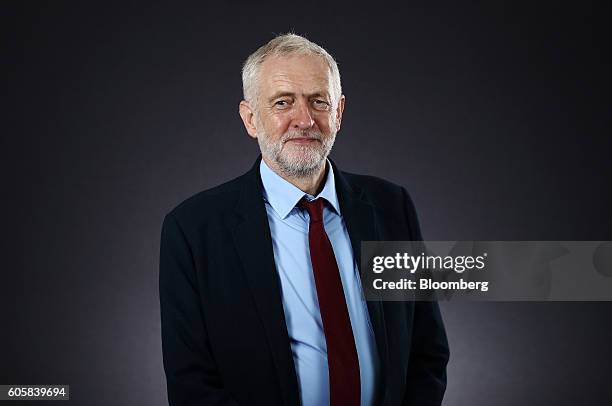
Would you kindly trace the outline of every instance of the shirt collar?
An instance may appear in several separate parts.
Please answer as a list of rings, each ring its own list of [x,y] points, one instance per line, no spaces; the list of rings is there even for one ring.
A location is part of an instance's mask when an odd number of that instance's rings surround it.
[[[286,218],[299,201],[304,196],[309,200],[313,200],[319,198],[324,198],[332,207],[339,216],[340,214],[339,205],[336,192],[334,175],[332,166],[328,160],[326,160],[326,165],[328,169],[324,186],[321,192],[316,196],[309,195],[298,188],[274,172],[262,159],[260,165],[260,175],[262,180],[264,199],[268,201],[272,207],[279,215],[282,219]]]

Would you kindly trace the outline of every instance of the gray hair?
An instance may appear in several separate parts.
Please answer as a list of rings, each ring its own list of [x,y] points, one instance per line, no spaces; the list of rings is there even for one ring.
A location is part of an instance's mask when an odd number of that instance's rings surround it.
[[[278,35],[266,44],[262,46],[249,56],[245,62],[242,69],[242,78],[244,99],[255,109],[258,95],[258,89],[257,82],[260,66],[268,58],[274,56],[286,56],[292,54],[297,54],[316,55],[321,57],[328,66],[330,70],[332,78],[332,104],[335,107],[339,101],[342,93],[340,75],[336,61],[325,49],[303,37],[292,33]]]

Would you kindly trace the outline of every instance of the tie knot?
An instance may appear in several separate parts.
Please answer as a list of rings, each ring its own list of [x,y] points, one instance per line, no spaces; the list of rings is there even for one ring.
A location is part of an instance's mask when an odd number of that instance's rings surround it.
[[[307,199],[303,198],[298,202],[298,207],[307,210],[309,214],[311,223],[318,222],[322,222],[323,218],[323,199],[320,198],[312,201],[308,201]]]

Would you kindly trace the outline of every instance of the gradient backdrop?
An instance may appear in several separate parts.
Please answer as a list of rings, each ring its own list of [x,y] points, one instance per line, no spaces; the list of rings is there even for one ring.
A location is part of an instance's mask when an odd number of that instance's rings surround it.
[[[583,2],[566,9],[558,5],[521,7],[512,2],[460,6],[407,6],[390,9],[378,3],[367,8],[315,1],[265,6],[257,2],[175,5],[91,4],[29,1],[21,6],[2,5],[4,103],[0,146],[2,205],[0,304],[0,384],[70,384],[74,405],[164,405],[167,401],[162,367],[157,282],[160,227],[164,214],[188,196],[242,174],[253,164],[259,150],[244,130],[236,110],[241,97],[240,67],[247,55],[278,33],[294,30],[327,48],[338,59],[347,103],[342,127],[332,156],[344,170],[376,175],[406,186],[415,201],[426,240],[612,240],[612,170],[610,130],[610,49],[605,49],[604,11]],[[612,402],[612,303],[446,303],[442,307],[452,349],[445,406],[490,405],[603,405]]]

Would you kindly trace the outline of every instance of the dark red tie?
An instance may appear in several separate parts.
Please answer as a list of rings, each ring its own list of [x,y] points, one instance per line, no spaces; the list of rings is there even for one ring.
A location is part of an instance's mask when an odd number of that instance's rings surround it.
[[[330,406],[360,406],[360,377],[358,357],[339,271],[331,244],[325,231],[323,223],[323,199],[320,198],[310,202],[304,199],[298,203],[298,207],[306,209],[310,215],[309,238],[309,247],[321,316],[326,340],[329,375],[330,401]]]

